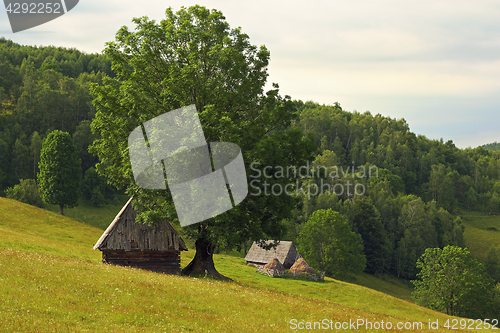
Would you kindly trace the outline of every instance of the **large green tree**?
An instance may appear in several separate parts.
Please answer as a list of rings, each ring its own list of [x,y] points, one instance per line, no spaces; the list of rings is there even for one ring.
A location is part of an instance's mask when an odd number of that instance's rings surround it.
[[[304,226],[297,239],[298,249],[310,265],[318,269],[325,271],[326,274],[337,278],[342,278],[353,274],[360,273],[364,270],[366,262],[366,257],[362,254],[363,248],[360,237],[350,229],[348,221],[339,213],[330,209],[326,210],[322,209],[314,212],[311,217]]]
[[[38,180],[43,200],[48,203],[58,205],[60,209],[60,214],[64,216],[64,207],[70,208],[76,206],[80,197],[81,173],[81,162],[79,158],[77,149],[69,133],[56,130],[49,134],[43,143],[40,158]]]
[[[437,248],[428,248],[417,262],[417,267],[422,270],[416,275],[421,279],[412,282],[416,285],[413,296],[417,304],[455,316],[463,316],[471,318],[480,318],[488,310],[484,308],[489,302],[489,297],[494,285],[492,279],[485,273],[484,268],[470,253],[468,249],[455,246],[447,246],[443,249]]]
[[[261,169],[268,165],[301,165],[315,147],[311,139],[304,138],[298,130],[288,131],[287,127],[297,115],[297,109],[288,96],[281,97],[275,84],[265,93],[270,52],[264,46],[258,47],[250,44],[249,37],[238,28],[231,29],[221,12],[194,5],[174,13],[170,7],[166,11],[166,18],[159,23],[144,17],[134,19],[135,32],[123,27],[117,32],[115,41],[108,43],[104,52],[112,61],[116,78],[105,78],[102,85],[95,85],[91,88],[97,113],[91,129],[99,136],[90,149],[99,157],[98,171],[118,188],[127,187],[127,193],[134,196],[134,205],[139,211],[138,222],[155,223],[161,218],[174,222],[177,218],[169,190],[147,190],[136,186],[132,173],[127,144],[127,139],[132,130],[147,120],[184,106],[195,104],[207,142],[233,142],[241,148],[249,177],[249,167],[252,162],[258,162],[254,168]],[[264,191],[256,191],[235,208],[214,218],[184,228],[185,233],[196,240],[196,256],[184,270],[185,274],[208,273],[215,276],[221,276],[214,267],[212,254],[215,245],[230,248],[247,240],[278,239],[284,234],[282,220],[290,215],[296,201],[292,195],[266,196]],[[264,189],[264,180],[256,176],[255,188]],[[285,178],[269,180],[281,185]]]

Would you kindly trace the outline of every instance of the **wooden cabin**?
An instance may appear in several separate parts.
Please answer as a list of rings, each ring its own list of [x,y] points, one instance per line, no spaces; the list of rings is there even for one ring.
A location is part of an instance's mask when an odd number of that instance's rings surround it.
[[[300,257],[293,242],[289,241],[280,241],[279,245],[274,249],[266,250],[261,247],[255,241],[252,245],[245,258],[247,264],[251,264],[257,266],[257,267],[266,265],[268,263],[275,257],[282,263],[285,269],[289,269],[294,263]],[[274,241],[267,241],[267,245],[268,244]]]
[[[180,251],[188,250],[184,242],[178,235],[174,227],[168,222],[163,221],[153,226],[135,222],[137,211],[133,209],[130,198],[94,246],[94,250],[98,249],[102,251],[103,263],[134,267],[157,272],[180,275]]]

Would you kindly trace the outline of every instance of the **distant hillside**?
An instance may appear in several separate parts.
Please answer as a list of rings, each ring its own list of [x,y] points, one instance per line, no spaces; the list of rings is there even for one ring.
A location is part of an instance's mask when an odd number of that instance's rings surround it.
[[[463,213],[463,224],[465,227],[464,237],[465,235],[466,244],[472,255],[484,263],[486,263],[488,252],[491,247],[500,245],[500,215],[488,214],[475,211],[468,211]]]
[[[50,46],[23,46],[0,37],[0,192],[19,183],[21,179],[35,179],[38,169],[41,142],[49,132],[56,129],[68,132],[72,135],[79,152],[79,156],[82,161],[82,173],[95,164],[98,160],[88,152],[88,146],[94,140],[90,128],[90,124],[95,112],[89,90],[90,84],[102,82],[103,76],[113,76],[110,59],[100,54],[89,54],[73,49]]]
[[[439,321],[441,327],[450,317],[367,288],[327,278],[322,282],[267,277],[256,273],[254,268],[245,265],[243,259],[222,255],[216,255],[216,264],[222,273],[233,278],[236,282],[221,282],[205,279],[172,276],[127,268],[104,265],[100,263],[100,253],[91,247],[103,231],[61,216],[11,200],[0,197],[0,281],[0,294],[3,304],[0,308],[0,327],[6,331],[32,331],[36,327],[36,332],[61,331],[81,331],[208,332],[253,332],[257,331],[282,332],[292,328],[292,323],[321,321],[326,318],[328,322],[355,322],[360,319],[381,323],[405,323],[415,331],[428,332],[428,321]],[[195,252],[190,251],[183,258],[184,265]],[[354,331],[371,331],[363,325]],[[420,321],[423,330],[417,328]]]
[[[480,146],[488,150],[495,151],[499,151],[500,149],[500,143],[499,143],[495,141],[495,142],[487,144]]]

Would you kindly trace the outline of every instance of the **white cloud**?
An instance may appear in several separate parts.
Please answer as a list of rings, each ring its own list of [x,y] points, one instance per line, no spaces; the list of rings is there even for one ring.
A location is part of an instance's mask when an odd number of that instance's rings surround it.
[[[500,94],[500,1],[477,1],[427,0],[410,2],[394,0],[311,1],[253,1],[241,2],[222,0],[183,1],[173,0],[167,3],[157,0],[142,1],[120,0],[83,0],[66,15],[45,25],[17,34],[8,33],[10,29],[5,11],[0,9],[0,34],[21,44],[75,47],[86,52],[101,52],[106,41],[113,40],[116,32],[123,24],[132,27],[131,18],[146,15],[152,19],[162,19],[167,5],[176,9],[198,3],[207,7],[221,10],[232,27],[240,26],[255,45],[265,44],[271,52],[270,81],[278,82],[283,93],[296,98],[330,104],[338,100],[347,110],[369,110],[393,117],[406,117],[413,129],[433,137],[436,132],[459,142],[493,140],[496,130],[483,130],[491,122],[491,112],[500,110],[500,100],[492,97]],[[464,125],[475,126],[475,134],[460,134]],[[470,118],[478,120],[471,125]],[[475,105],[474,109],[462,105]]]

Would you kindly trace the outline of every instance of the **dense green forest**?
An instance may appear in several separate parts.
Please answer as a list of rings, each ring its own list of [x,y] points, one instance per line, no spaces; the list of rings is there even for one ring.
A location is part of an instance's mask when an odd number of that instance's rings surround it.
[[[457,213],[461,210],[478,210],[493,214],[500,213],[500,185],[499,162],[500,154],[480,147],[473,149],[459,149],[450,141],[434,140],[412,133],[404,119],[396,120],[376,114],[343,111],[338,103],[330,106],[298,101],[297,106],[301,114],[294,126],[301,128],[305,134],[314,135],[318,151],[317,157],[310,165],[320,173],[302,179],[302,187],[311,191],[301,191],[302,206],[297,210],[293,221],[287,221],[290,239],[295,239],[314,211],[331,208],[342,213],[350,221],[352,229],[361,235],[367,257],[366,271],[373,273],[388,272],[407,279],[415,278],[417,271],[415,264],[426,248],[450,245],[464,246],[463,227]],[[350,191],[341,191],[349,181],[352,185]],[[354,190],[354,184],[360,184],[358,191]],[[364,194],[362,198],[356,199],[357,194]],[[329,184],[332,193],[327,192]]]
[[[489,150],[493,151],[497,151],[500,150],[500,143],[499,143],[495,141],[495,142],[487,144],[480,146],[482,147]]]
[[[353,232],[358,234],[367,260],[365,271],[372,273],[388,272],[402,278],[413,279],[417,273],[416,263],[427,247],[464,246],[463,227],[457,213],[461,210],[477,210],[493,214],[500,214],[500,153],[483,147],[464,149],[457,148],[452,141],[434,140],[412,133],[404,119],[392,119],[381,115],[344,111],[338,103],[329,106],[310,102],[294,101],[299,113],[291,126],[314,138],[317,149],[314,160],[309,161],[307,176],[287,175],[291,184],[298,184],[297,195],[300,203],[294,211],[293,218],[284,221],[288,239],[296,241],[304,226],[315,211],[331,208],[345,216]],[[0,193],[19,183],[21,179],[36,179],[42,141],[53,129],[69,132],[77,146],[82,163],[83,193],[89,198],[95,186],[104,186],[93,168],[98,159],[87,152],[94,138],[89,126],[95,113],[89,89],[91,83],[101,84],[103,76],[113,76],[110,60],[103,55],[83,53],[74,49],[50,47],[21,46],[8,40],[0,39]],[[273,174],[268,178],[282,183],[283,175]],[[107,195],[104,189],[99,195]]]
[[[94,54],[86,54],[76,50],[57,47],[22,46],[0,37],[0,193],[4,193],[5,189],[19,183],[20,179],[36,179],[41,146],[44,138],[53,130],[62,130],[71,134],[78,148],[82,166],[82,173],[95,164],[96,158],[87,152],[88,145],[94,140],[89,126],[95,113],[89,91],[89,83],[101,83],[103,75],[113,75],[110,61],[102,55]]]

